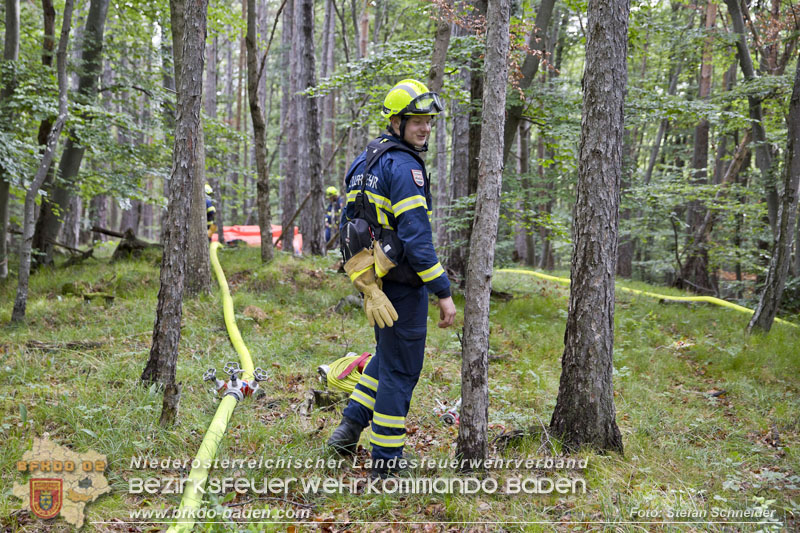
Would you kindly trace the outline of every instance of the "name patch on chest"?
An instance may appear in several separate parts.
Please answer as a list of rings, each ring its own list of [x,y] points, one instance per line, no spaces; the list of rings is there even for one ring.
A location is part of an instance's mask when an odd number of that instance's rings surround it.
[[[424,186],[424,178],[423,173],[421,169],[411,169],[412,177],[416,185],[420,187]]]

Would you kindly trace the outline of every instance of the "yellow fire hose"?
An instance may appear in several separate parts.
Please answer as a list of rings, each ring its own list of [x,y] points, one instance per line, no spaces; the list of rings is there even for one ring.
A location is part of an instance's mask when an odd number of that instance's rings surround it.
[[[693,296],[689,297],[664,295],[620,286],[615,287],[622,291],[661,299],[681,301],[706,302],[736,310],[751,315],[755,312],[750,309],[718,298],[706,296]],[[556,282],[570,284],[569,278],[562,278],[540,273],[535,271],[519,269],[499,269],[498,272],[505,272],[525,274]],[[774,321],[797,328],[799,326],[793,323],[776,317]]]
[[[192,530],[197,512],[202,506],[203,490],[207,480],[210,466],[213,462],[229,421],[238,402],[234,396],[226,395],[222,399],[216,412],[208,428],[198,451],[186,484],[179,509],[179,517],[176,522],[168,528],[167,533],[185,533]],[[210,248],[210,258],[221,292],[224,318],[229,336],[234,347],[239,355],[241,367],[243,371],[242,380],[249,381],[253,379],[254,367],[250,354],[243,341],[235,321],[233,303],[225,276],[217,257],[217,251],[221,245],[217,242],[212,242]]]

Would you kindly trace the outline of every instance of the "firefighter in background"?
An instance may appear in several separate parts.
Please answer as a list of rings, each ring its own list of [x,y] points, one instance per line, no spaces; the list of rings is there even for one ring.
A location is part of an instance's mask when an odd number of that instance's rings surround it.
[[[325,239],[326,243],[329,242],[334,233],[333,228],[338,226],[341,216],[344,203],[339,194],[339,190],[333,186],[329,186],[326,190],[326,196],[328,200],[325,213]]]
[[[212,199],[213,189],[207,182],[205,185],[205,200],[206,206],[207,226],[207,230],[209,241],[211,240],[212,236],[217,230],[217,226],[214,221],[216,212],[216,208]]]
[[[341,239],[346,271],[354,284],[364,295],[364,308],[371,325],[375,325],[376,350],[349,399],[340,424],[333,432],[327,443],[342,455],[354,452],[363,429],[370,424],[373,466],[372,475],[384,477],[400,462],[405,441],[405,418],[422,368],[427,329],[429,291],[437,296],[440,313],[439,328],[453,325],[456,311],[450,292],[450,282],[434,250],[430,220],[432,201],[429,179],[420,153],[426,150],[433,116],[444,110],[442,100],[417,80],[403,80],[393,87],[385,97],[382,115],[390,121],[387,132],[371,142],[352,164],[346,177],[347,201],[342,219]],[[375,239],[370,246],[347,247],[357,240],[356,233]]]

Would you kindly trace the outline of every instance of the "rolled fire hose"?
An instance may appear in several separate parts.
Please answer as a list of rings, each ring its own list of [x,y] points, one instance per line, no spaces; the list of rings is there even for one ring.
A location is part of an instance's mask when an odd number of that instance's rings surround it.
[[[193,463],[193,467],[188,477],[179,509],[179,519],[167,529],[167,533],[187,533],[192,530],[197,512],[202,507],[203,491],[209,472],[209,466],[214,460],[230,419],[238,402],[234,396],[226,395],[222,399],[214,416],[206,432]],[[243,371],[241,378],[248,382],[253,379],[254,367],[250,354],[243,341],[235,321],[233,303],[225,276],[217,257],[217,251],[220,247],[219,242],[212,242],[210,248],[210,259],[221,293],[224,318],[230,339],[240,358],[240,365]]]
[[[625,292],[668,300],[698,302],[705,302],[728,308],[751,315],[755,312],[750,309],[718,298],[706,296],[673,296],[660,294],[618,286],[615,288]],[[519,269],[499,269],[498,272],[505,272],[525,274],[556,282],[570,284],[569,278],[562,278],[540,273],[535,271]],[[797,328],[797,324],[776,317],[774,321]]]
[[[352,393],[361,378],[362,373],[358,367],[353,368],[346,376],[340,379],[339,376],[348,369],[350,365],[363,356],[352,355],[343,357],[331,363],[327,372],[327,385],[332,388],[342,392]]]

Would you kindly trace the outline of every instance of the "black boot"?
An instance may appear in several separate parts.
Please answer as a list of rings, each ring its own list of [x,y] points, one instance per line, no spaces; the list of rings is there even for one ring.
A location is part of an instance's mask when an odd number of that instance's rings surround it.
[[[342,420],[340,424],[333,432],[327,443],[330,446],[341,455],[351,455],[356,451],[356,447],[360,437],[363,428],[351,419],[345,416]]]

